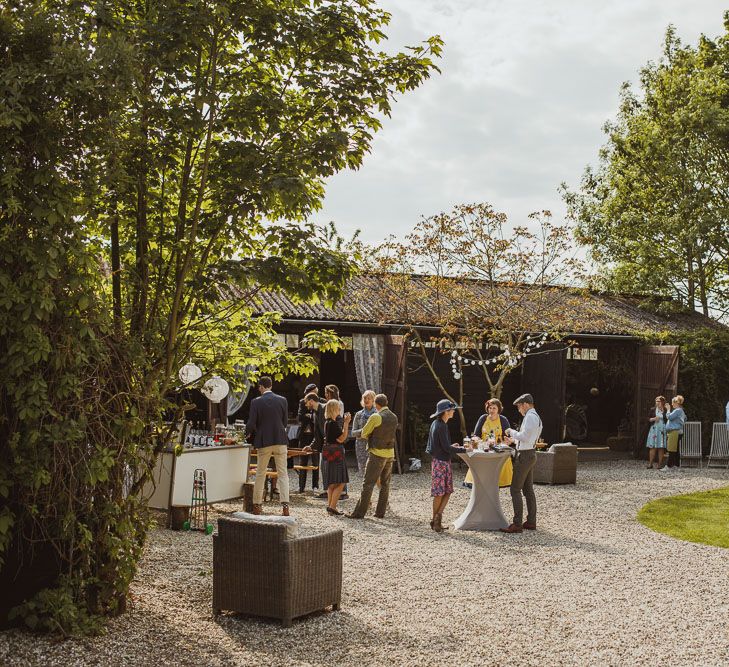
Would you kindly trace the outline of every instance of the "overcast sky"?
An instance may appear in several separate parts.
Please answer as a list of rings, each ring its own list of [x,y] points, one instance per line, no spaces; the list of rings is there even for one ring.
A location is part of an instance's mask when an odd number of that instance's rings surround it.
[[[576,186],[587,163],[595,163],[599,147],[604,143],[603,124],[615,115],[622,81],[633,80],[646,61],[659,59],[665,30],[672,22],[683,40],[694,44],[701,33],[714,37],[723,32],[723,14],[729,3],[708,0],[515,0],[381,0],[380,5],[393,14],[388,49],[415,43],[435,33],[446,41],[441,73],[397,101],[361,170],[341,173],[329,180],[324,208],[314,219],[323,222],[332,220],[346,237],[359,228],[365,241],[373,241],[388,234],[404,235],[421,217],[449,209],[456,203],[488,202],[520,224],[531,211],[549,209],[558,217],[565,211],[557,190],[561,181]]]

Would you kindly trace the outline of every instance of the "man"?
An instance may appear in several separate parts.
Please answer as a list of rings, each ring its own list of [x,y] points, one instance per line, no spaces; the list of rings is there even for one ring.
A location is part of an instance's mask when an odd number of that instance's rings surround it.
[[[383,394],[377,394],[374,401],[376,412],[370,416],[362,430],[360,437],[367,440],[368,454],[361,496],[353,512],[346,516],[356,519],[363,519],[369,508],[374,486],[379,481],[380,487],[375,517],[384,518],[388,501],[393,462],[395,454],[396,434],[398,423],[398,418],[388,407],[388,398]]]
[[[299,436],[299,446],[305,449],[310,448],[312,453],[300,457],[300,465],[304,466],[308,465],[310,458],[314,466],[319,466],[319,456],[324,440],[324,425],[325,421],[323,400],[318,395],[318,389],[315,385],[311,384],[306,387],[306,394],[299,404],[298,420],[301,425]],[[299,493],[304,493],[307,479],[307,470],[300,470],[299,475]],[[319,489],[319,470],[315,468],[312,472],[312,489]]]
[[[252,401],[247,426],[248,431],[253,434],[253,443],[257,450],[257,470],[253,494],[253,514],[261,514],[266,472],[271,457],[273,457],[278,475],[279,489],[283,516],[289,516],[289,486],[287,466],[287,436],[288,406],[286,398],[272,392],[272,379],[264,376],[259,379],[258,388],[261,395]]]
[[[516,454],[513,467],[513,474],[510,490],[514,511],[513,522],[506,528],[502,528],[501,532],[512,533],[521,533],[523,529],[535,530],[537,506],[533,485],[533,469],[536,462],[536,451],[535,446],[541,434],[542,428],[542,422],[534,407],[534,400],[531,394],[524,394],[518,398],[513,403],[524,418],[520,430],[506,429],[508,444],[516,443]],[[522,523],[523,517],[523,509],[522,492],[526,499],[527,507],[527,520]]]

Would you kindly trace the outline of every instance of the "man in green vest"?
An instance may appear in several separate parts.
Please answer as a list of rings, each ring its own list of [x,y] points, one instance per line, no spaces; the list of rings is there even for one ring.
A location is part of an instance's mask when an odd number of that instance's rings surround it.
[[[392,469],[395,454],[396,434],[398,419],[396,415],[388,409],[388,398],[383,394],[377,394],[374,400],[376,412],[371,415],[362,429],[360,437],[367,440],[368,453],[361,496],[353,512],[347,515],[349,518],[362,519],[368,511],[374,487],[379,479],[380,487],[375,517],[383,519],[387,507]]]

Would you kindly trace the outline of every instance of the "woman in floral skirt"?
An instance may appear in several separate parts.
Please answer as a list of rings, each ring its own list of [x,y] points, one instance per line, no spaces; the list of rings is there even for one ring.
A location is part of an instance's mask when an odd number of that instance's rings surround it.
[[[430,524],[431,528],[437,532],[443,532],[442,516],[453,490],[453,482],[451,458],[453,453],[463,453],[468,450],[464,447],[450,443],[450,438],[447,423],[453,416],[456,409],[461,408],[448,399],[443,399],[437,403],[436,412],[430,417],[434,420],[431,425],[426,451],[432,456],[431,494],[433,501],[433,516]]]

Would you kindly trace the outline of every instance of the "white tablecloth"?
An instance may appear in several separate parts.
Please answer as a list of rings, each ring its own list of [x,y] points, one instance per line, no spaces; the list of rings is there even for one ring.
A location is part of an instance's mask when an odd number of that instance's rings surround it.
[[[461,530],[497,530],[510,525],[502,511],[499,496],[499,476],[502,467],[511,454],[507,452],[475,452],[470,456],[466,454],[459,454],[460,458],[464,460],[471,470],[474,480],[468,505],[462,514],[454,523],[455,528]]]

